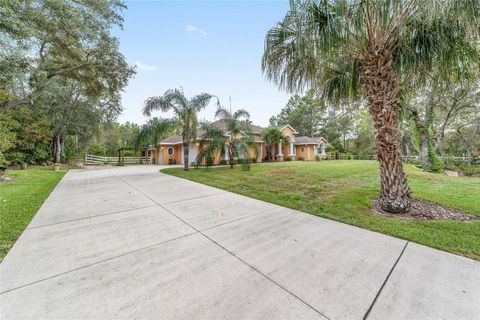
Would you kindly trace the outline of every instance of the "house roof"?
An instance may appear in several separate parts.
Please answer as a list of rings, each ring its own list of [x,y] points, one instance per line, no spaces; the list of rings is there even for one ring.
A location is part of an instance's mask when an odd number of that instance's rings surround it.
[[[303,144],[317,144],[323,141],[324,143],[328,142],[322,137],[315,137],[301,136],[297,136],[296,138],[295,136],[295,140],[294,144],[298,145]]]
[[[321,137],[296,136],[294,144],[298,145],[307,144],[317,144],[321,142],[328,143],[323,137]],[[175,135],[167,138],[161,141],[160,144],[168,145],[172,145],[181,144],[183,141],[181,135]],[[264,128],[250,123],[251,132],[252,130],[254,140],[257,142],[263,142],[261,136],[259,136]],[[226,121],[222,120],[218,120],[211,123],[213,125],[222,130],[226,132],[227,130],[227,125]],[[289,125],[284,125],[282,126],[277,126],[277,128],[281,130],[286,127],[290,127],[294,133],[298,133]],[[203,133],[203,129],[199,129],[196,136],[200,137]]]
[[[298,134],[298,132],[291,126],[287,124],[285,125],[280,125],[275,127],[281,131],[283,131],[283,129],[287,127],[291,129],[292,130],[294,134]]]
[[[173,135],[175,136],[171,136],[161,141],[160,144],[167,144],[165,145],[172,144],[181,144],[183,141],[183,139],[181,135]]]
[[[218,128],[224,131],[227,131],[227,124],[225,120],[218,120],[211,123]],[[253,124],[249,124],[250,126],[250,128],[253,134],[260,134],[261,132],[264,128],[261,127]]]

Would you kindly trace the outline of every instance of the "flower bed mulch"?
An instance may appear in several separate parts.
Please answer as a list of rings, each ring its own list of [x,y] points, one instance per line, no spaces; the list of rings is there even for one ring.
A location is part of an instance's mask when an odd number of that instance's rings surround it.
[[[480,216],[469,214],[456,209],[448,208],[428,201],[416,199],[412,199],[411,209],[407,213],[399,214],[388,213],[382,209],[378,199],[374,199],[371,210],[377,214],[388,217],[410,220],[443,220],[466,221],[480,221]]]

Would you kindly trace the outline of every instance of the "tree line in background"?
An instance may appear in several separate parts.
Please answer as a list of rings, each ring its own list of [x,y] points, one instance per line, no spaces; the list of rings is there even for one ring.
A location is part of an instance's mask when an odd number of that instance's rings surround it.
[[[480,151],[480,89],[478,81],[473,80],[442,88],[433,93],[426,89],[420,90],[417,95],[411,95],[402,101],[403,110],[399,113],[400,131],[402,150],[404,156],[420,156],[421,165],[424,170],[438,172],[450,164],[452,157],[456,156],[469,158],[465,164],[473,164],[475,152]],[[354,155],[361,159],[369,159],[374,158],[376,153],[373,127],[371,118],[365,105],[361,105],[361,101],[334,105],[329,105],[312,90],[308,90],[305,95],[293,95],[278,115],[270,117],[270,124],[274,126],[289,124],[297,130],[300,135],[324,137],[329,143],[327,150]]]
[[[81,0],[62,1],[46,0],[34,1],[8,1],[1,2],[0,16],[0,162],[5,163],[59,161],[63,158],[68,159],[91,145],[94,136],[106,128],[105,124],[115,120],[122,110],[120,104],[121,92],[135,72],[126,62],[124,56],[120,53],[118,39],[109,34],[112,27],[122,27],[122,11],[126,8],[122,1],[99,0],[95,1]]]

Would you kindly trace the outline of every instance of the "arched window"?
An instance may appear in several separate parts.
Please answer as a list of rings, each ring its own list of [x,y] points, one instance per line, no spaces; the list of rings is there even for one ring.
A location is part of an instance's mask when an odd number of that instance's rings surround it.
[[[173,147],[169,147],[167,151],[167,153],[169,156],[173,156],[174,154],[174,148]]]

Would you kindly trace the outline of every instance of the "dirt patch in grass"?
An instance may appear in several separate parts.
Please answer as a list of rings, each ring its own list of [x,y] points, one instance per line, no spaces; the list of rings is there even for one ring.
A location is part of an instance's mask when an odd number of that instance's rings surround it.
[[[287,168],[276,168],[269,171],[270,174],[278,175],[293,174],[295,173],[295,170]]]
[[[463,212],[457,209],[448,208],[425,200],[413,199],[411,208],[408,213],[400,214],[395,214],[389,213],[383,210],[378,199],[374,199],[371,210],[377,214],[388,217],[410,220],[443,220],[466,221],[480,221],[480,216],[477,216]]]

